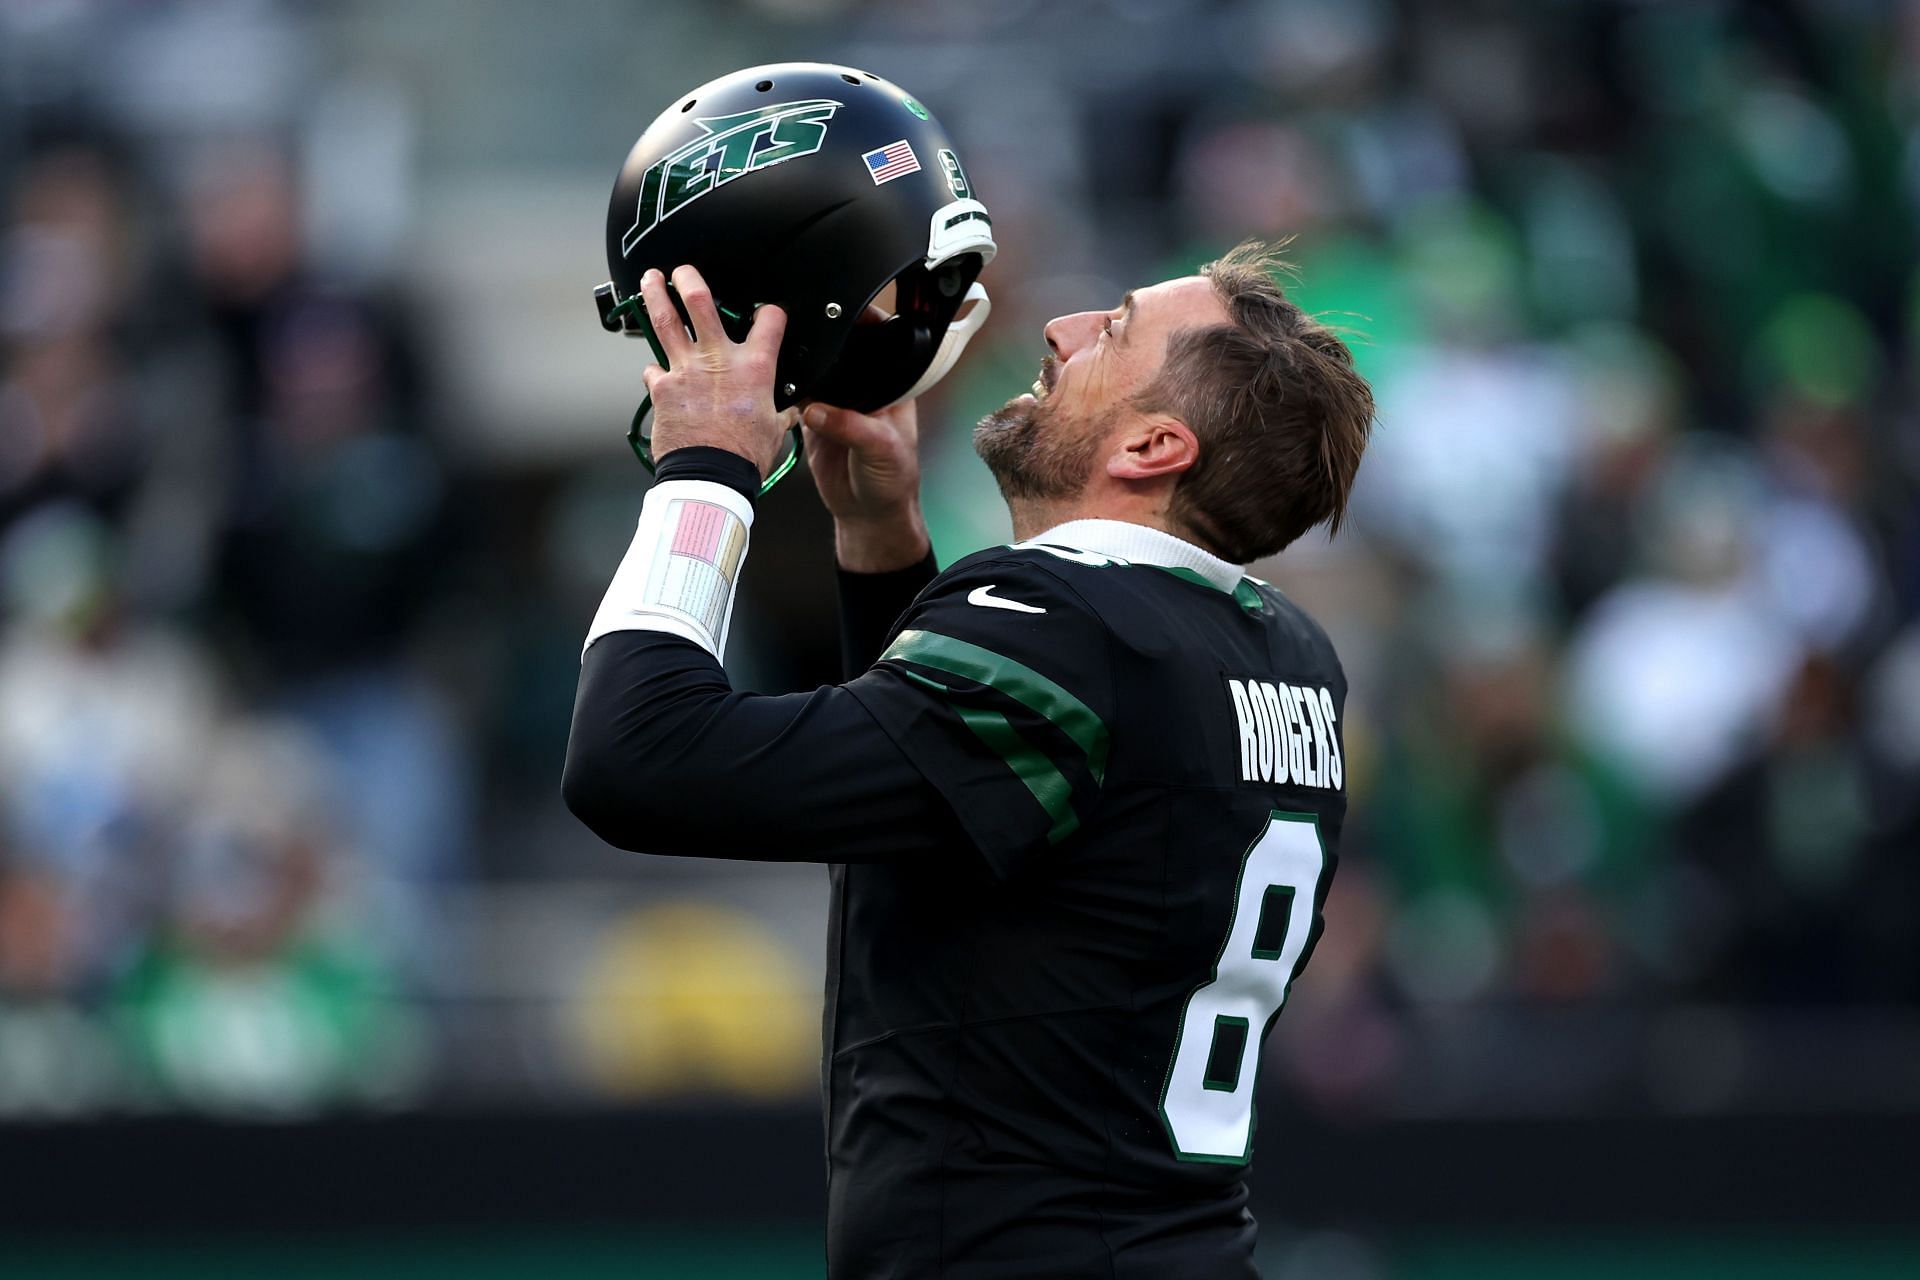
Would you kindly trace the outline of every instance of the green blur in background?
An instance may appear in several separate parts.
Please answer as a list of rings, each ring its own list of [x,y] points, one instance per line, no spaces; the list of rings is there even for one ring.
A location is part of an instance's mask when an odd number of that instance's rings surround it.
[[[787,1108],[816,1100],[826,884],[821,868],[624,856],[597,844],[557,798],[580,640],[632,529],[645,482],[621,434],[638,401],[643,346],[604,334],[590,308],[614,167],[656,111],[705,78],[764,61],[843,60],[908,85],[955,136],[1001,252],[985,275],[994,318],[957,370],[921,403],[927,512],[942,560],[1002,540],[1006,521],[970,425],[1033,379],[1050,318],[1192,267],[1247,235],[1290,241],[1307,307],[1340,324],[1381,405],[1346,529],[1256,567],[1327,625],[1353,688],[1347,719],[1352,813],[1313,966],[1301,978],[1262,1060],[1263,1108],[1277,1104],[1355,1141],[1395,1125],[1809,1121],[1856,1186],[1911,1182],[1911,1153],[1888,1154],[1920,1114],[1920,6],[1887,0],[474,0],[0,5],[0,1265],[8,1275],[817,1275],[818,1231],[765,1227],[759,1210],[708,1237],[634,1206],[631,1234],[367,1235],[346,1224],[322,1243],[221,1213],[258,1171],[214,1165],[140,1171],[194,1223],[233,1230],[189,1247],[120,1233],[129,1205],[89,1197],[89,1171],[24,1167],[8,1129],[125,1134],[155,1117],[323,1135],[380,1117],[545,1117],[575,1107],[665,1130],[699,1108]],[[1270,1273],[1365,1277],[1820,1275],[1920,1272],[1911,1240],[1745,1202],[1702,1178],[1663,1236],[1583,1229],[1519,1237],[1491,1184],[1456,1239],[1352,1175],[1332,1192],[1339,1232],[1279,1223],[1288,1190],[1318,1173],[1263,1132],[1256,1205]],[[744,688],[785,692],[837,678],[828,524],[802,473],[764,500],[734,625],[728,670]],[[742,1166],[792,1169],[779,1221],[817,1214],[805,1126],[741,1152]],[[1512,1170],[1540,1186],[1634,1172],[1558,1166]]]

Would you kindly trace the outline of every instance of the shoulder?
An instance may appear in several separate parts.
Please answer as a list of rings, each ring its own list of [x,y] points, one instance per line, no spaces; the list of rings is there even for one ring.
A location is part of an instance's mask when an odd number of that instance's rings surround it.
[[[1332,641],[1322,624],[1304,608],[1271,582],[1250,575],[1242,579],[1242,587],[1256,594],[1283,647],[1304,653],[1333,674],[1343,696],[1346,685],[1344,670]]]
[[[966,557],[935,578],[909,608],[873,668],[845,686],[948,801],[961,823],[1000,874],[1007,874],[1025,855],[1051,847],[1078,829],[1105,780],[1119,698],[1109,634],[1071,582],[1026,551],[998,548]]]
[[[1085,702],[1109,707],[1114,699],[1110,631],[1075,583],[1050,567],[1045,556],[1024,549],[997,547],[965,557],[941,573],[910,606],[879,660],[880,667],[902,664],[929,672],[940,671],[999,688],[1029,702],[1021,691],[1034,692],[1040,700]],[[1058,689],[1072,690],[1073,699],[1064,699]]]
[[[922,592],[915,607],[938,606],[982,611],[988,616],[998,613],[1000,622],[1015,617],[1054,619],[1054,623],[1098,617],[1084,574],[1088,567],[1036,548],[1019,546],[998,546],[965,556],[944,570]]]

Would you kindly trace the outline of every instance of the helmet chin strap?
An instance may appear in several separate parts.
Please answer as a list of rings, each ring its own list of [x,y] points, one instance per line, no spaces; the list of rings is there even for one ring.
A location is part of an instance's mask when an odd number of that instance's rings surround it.
[[[963,297],[960,311],[948,326],[933,359],[924,373],[905,393],[884,407],[888,408],[919,396],[938,383],[956,364],[972,337],[983,327],[991,312],[991,302],[983,285],[974,282]]]

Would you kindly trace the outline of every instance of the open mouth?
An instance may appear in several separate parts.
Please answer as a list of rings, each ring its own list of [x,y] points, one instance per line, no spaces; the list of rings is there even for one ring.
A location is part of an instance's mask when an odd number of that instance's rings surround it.
[[[1036,400],[1044,399],[1057,382],[1059,371],[1059,362],[1053,355],[1049,354],[1043,358],[1038,375],[1032,385],[1032,393]]]

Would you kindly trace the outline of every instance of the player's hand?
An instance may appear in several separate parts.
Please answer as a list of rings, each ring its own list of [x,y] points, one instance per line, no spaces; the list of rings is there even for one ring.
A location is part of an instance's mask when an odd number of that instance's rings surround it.
[[[773,405],[775,369],[787,317],[778,306],[760,306],[745,341],[736,345],[725,332],[710,289],[694,267],[676,267],[672,278],[692,325],[691,336],[672,303],[661,271],[649,270],[641,278],[641,292],[651,326],[665,356],[668,367],[648,366],[643,377],[653,405],[652,448],[656,460],[681,447],[713,445],[751,460],[764,478],[778,460],[783,433],[797,420],[797,410],[777,411]]]
[[[910,567],[924,558],[930,545],[920,507],[917,417],[914,402],[910,401],[868,414],[820,404],[805,407],[803,436],[809,467],[824,504],[835,519],[837,560],[842,568],[856,572],[881,572]]]

